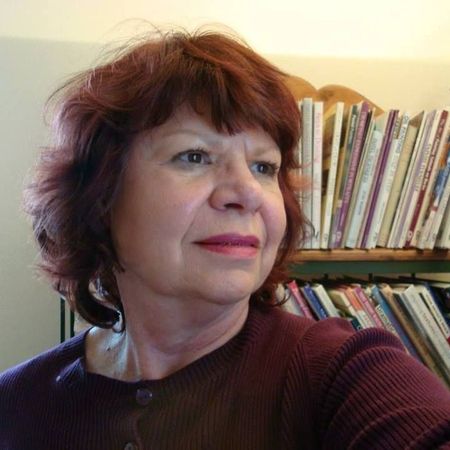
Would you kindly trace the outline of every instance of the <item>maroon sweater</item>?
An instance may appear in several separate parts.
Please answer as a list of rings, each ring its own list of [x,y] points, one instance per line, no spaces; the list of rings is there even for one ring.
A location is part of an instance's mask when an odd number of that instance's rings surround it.
[[[292,316],[277,309],[266,311],[252,308],[243,330],[223,346],[164,379],[129,383],[86,372],[84,364],[84,333],[33,359],[0,375],[0,450],[117,450],[121,449],[182,450],[397,449],[450,449],[450,392],[429,371],[404,353],[395,337],[379,329],[354,332],[344,319],[332,319],[316,322]]]

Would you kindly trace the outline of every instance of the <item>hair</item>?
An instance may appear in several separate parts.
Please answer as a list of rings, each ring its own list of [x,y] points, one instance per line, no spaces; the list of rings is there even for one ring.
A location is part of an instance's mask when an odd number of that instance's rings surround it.
[[[117,51],[110,60],[73,77],[50,97],[48,105],[53,107],[53,144],[42,151],[33,180],[25,190],[25,209],[31,217],[34,234],[39,245],[41,260],[39,267],[49,278],[54,288],[68,299],[72,307],[89,323],[105,328],[112,328],[124,312],[114,273],[121,268],[110,231],[110,213],[120,187],[131,145],[136,136],[166,122],[180,105],[187,104],[197,112],[207,111],[214,126],[220,132],[235,134],[248,127],[259,126],[271,136],[279,147],[282,157],[279,180],[287,217],[287,228],[274,267],[262,286],[250,296],[252,302],[275,303],[275,290],[278,283],[286,280],[288,260],[305,234],[305,221],[299,206],[294,176],[298,167],[295,156],[300,134],[300,115],[297,103],[285,83],[287,75],[253,51],[249,46],[235,36],[212,31],[155,33]]]

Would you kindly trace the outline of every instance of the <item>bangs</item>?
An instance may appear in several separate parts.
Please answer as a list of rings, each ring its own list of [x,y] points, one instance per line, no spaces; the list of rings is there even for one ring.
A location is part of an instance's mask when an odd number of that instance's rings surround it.
[[[166,36],[163,42],[143,44],[141,49],[133,49],[133,53],[126,55],[114,64],[116,80],[118,71],[123,71],[127,102],[121,123],[127,130],[122,131],[141,132],[162,124],[169,119],[182,104],[189,105],[197,114],[208,116],[217,131],[235,135],[246,128],[259,127],[270,135],[283,153],[291,151],[296,147],[299,136],[300,119],[297,105],[284,82],[285,75],[261,57],[238,42],[225,37],[205,33],[196,36],[188,37],[183,34]]]

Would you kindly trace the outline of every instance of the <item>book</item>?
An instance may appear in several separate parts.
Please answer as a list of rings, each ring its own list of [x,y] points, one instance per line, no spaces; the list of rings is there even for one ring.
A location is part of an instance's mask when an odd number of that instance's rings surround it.
[[[393,289],[387,283],[380,283],[379,286],[381,292],[394,313],[399,322],[413,344],[418,354],[427,367],[440,377],[446,381],[440,367],[432,356],[430,349],[425,343],[418,331],[408,309],[404,306],[399,293],[393,291]]]
[[[314,319],[314,317],[307,303],[307,302],[300,291],[297,284],[295,280],[293,280],[288,283],[287,282],[287,287],[290,292],[295,300],[296,300],[299,307],[302,312],[302,316],[312,319]]]
[[[309,283],[305,283],[301,288],[300,286],[300,291],[304,294],[304,298],[305,298],[315,317],[320,320],[328,317],[327,313],[314,292],[311,287]]]
[[[383,136],[381,131],[374,128],[374,122],[372,121],[370,128],[368,132],[367,143],[365,147],[357,179],[354,193],[350,210],[350,214],[346,229],[344,233],[344,246],[350,248],[355,248],[358,243],[358,238],[365,214],[372,184],[377,161],[379,156]]]
[[[301,205],[304,216],[309,223],[312,223],[312,194],[313,162],[313,99],[308,97],[303,99],[301,105],[302,129],[302,144],[301,148],[302,174],[304,182],[304,187],[301,193]],[[312,238],[308,235],[304,241],[303,248],[311,248]]]
[[[438,163],[444,150],[450,122],[448,116],[448,111],[443,110],[438,114],[437,129],[433,138],[429,156],[418,196],[417,203],[411,222],[408,237],[405,243],[405,247],[415,246],[421,230],[424,215],[428,207],[432,189],[434,185],[438,167]]]
[[[333,288],[328,288],[327,292],[329,296],[335,305],[337,309],[341,311],[344,316],[352,319],[351,321],[354,328],[357,329],[361,329],[365,327],[361,322],[358,316],[357,312],[350,301],[344,289],[340,287],[335,287]]]
[[[450,197],[450,183],[449,179],[450,171],[450,133],[449,131],[446,143],[439,160],[435,184],[432,192],[427,211],[424,218],[419,240],[416,246],[421,249],[432,249],[436,241],[438,232],[444,216],[445,209]]]
[[[356,283],[351,283],[351,287],[352,287],[362,306],[371,320],[372,324],[377,327],[384,328],[384,325],[379,316],[375,308],[370,299],[366,294],[365,291],[361,285]]]
[[[285,297],[284,301],[281,306],[282,309],[292,314],[299,316],[303,316],[303,314],[296,301],[294,297],[288,288],[286,288],[284,292],[285,292]]]
[[[325,289],[323,285],[319,283],[312,283],[311,287],[326,312],[328,317],[339,317],[340,315]]]
[[[394,219],[395,212],[399,202],[401,192],[406,176],[407,169],[410,161],[412,152],[418,131],[418,122],[420,114],[410,120],[408,126],[404,140],[396,172],[389,196],[378,238],[377,245],[383,247],[387,247],[390,233]]]
[[[383,197],[383,192],[386,188],[388,169],[388,163],[392,158],[392,154],[391,150],[396,121],[399,113],[399,110],[390,110],[388,116],[384,130],[384,134],[379,157],[377,163],[374,175],[374,181],[371,193],[368,202],[367,217],[361,241],[361,247],[366,248],[374,248],[378,234],[379,226],[381,226],[382,214],[384,210],[385,203],[381,201]]]
[[[313,149],[312,156],[313,160],[312,169],[312,205],[311,220],[313,229],[313,233],[311,239],[311,249],[320,249],[321,219],[321,208],[322,186],[322,168],[323,146],[323,102],[319,101],[313,102]]]
[[[337,102],[329,110],[325,112],[324,119],[323,156],[323,176],[322,180],[323,192],[322,201],[321,240],[320,247],[324,249],[328,248],[329,244],[331,220],[332,215],[333,201],[338,163],[339,151],[341,144],[342,131],[344,111],[344,102]]]
[[[347,167],[344,166],[342,200],[339,213],[337,220],[337,226],[335,247],[341,247],[342,245],[344,230],[354,185],[360,160],[364,142],[367,131],[367,123],[370,111],[368,103],[364,102],[358,105],[358,112],[356,125],[354,131],[354,136],[348,142],[349,148],[347,149],[348,153],[345,158],[348,158]]]
[[[399,337],[408,353],[420,362],[423,362],[410,338],[398,320],[391,307],[386,300],[386,298],[377,285],[373,284],[370,287],[372,297],[375,303],[379,308],[377,310],[384,323],[387,330],[392,332]],[[384,320],[382,319],[384,314]]]
[[[393,292],[399,294],[399,298],[407,310],[424,340],[429,343],[429,350],[434,354],[442,373],[446,376],[447,381],[450,381],[450,353],[447,341],[443,337],[436,323],[431,314],[425,306],[422,299],[418,294],[413,284],[397,284],[392,286]]]
[[[437,235],[436,242],[436,247],[444,249],[450,249],[450,199],[446,206],[443,219]]]
[[[398,245],[401,248],[405,247],[406,243],[412,239],[412,231],[410,228],[414,213],[419,206],[418,203],[421,187],[427,164],[429,158],[433,140],[436,132],[439,121],[439,115],[436,110],[434,110],[428,114],[428,119],[426,124],[419,154],[415,161],[415,165],[411,180],[406,211],[400,232],[400,237]]]
[[[413,124],[419,127],[412,154],[402,188],[401,193],[394,217],[387,245],[388,248],[400,248],[400,239],[404,224],[406,219],[406,215],[411,206],[410,197],[411,185],[413,182],[413,173],[415,170],[416,162],[419,156],[426,123],[429,121],[429,114],[421,111],[412,121]]]
[[[339,156],[336,183],[333,204],[333,210],[331,228],[331,239],[329,244],[329,248],[337,248],[337,243],[341,241],[341,237],[338,233],[339,221],[345,184],[348,168],[349,160],[355,134],[359,106],[355,104],[350,107],[345,125],[346,125],[345,138]]]
[[[429,286],[426,282],[422,281],[414,287],[422,299],[425,305],[431,314],[439,328],[442,334],[449,345],[449,352],[450,350],[450,329],[447,323],[438,306]]]

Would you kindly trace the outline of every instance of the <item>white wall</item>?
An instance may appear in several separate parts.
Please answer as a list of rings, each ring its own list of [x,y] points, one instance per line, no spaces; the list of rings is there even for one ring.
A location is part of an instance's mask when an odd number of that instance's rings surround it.
[[[219,21],[234,27],[259,51],[286,70],[308,80],[317,87],[330,83],[347,85],[359,91],[384,108],[395,107],[414,110],[450,104],[450,23],[450,2],[446,0],[429,0],[426,8],[417,0],[408,2],[380,0],[363,11],[361,0],[331,2],[325,7],[323,2],[281,1],[231,1],[227,3],[210,0],[185,2],[180,0],[168,0],[150,5],[148,0],[131,0],[126,3],[126,10],[123,2],[82,0],[75,2],[52,0],[44,2],[26,0],[19,2],[3,2],[0,8],[0,67],[0,149],[2,157],[0,173],[0,371],[57,343],[59,339],[59,307],[56,295],[42,282],[36,281],[31,267],[35,259],[35,250],[30,238],[29,226],[20,208],[22,186],[25,175],[35,159],[38,147],[45,143],[45,129],[42,116],[43,105],[50,92],[69,74],[87,66],[97,56],[98,46],[89,42],[110,41],[125,33],[129,35],[135,26],[129,24],[120,31],[114,28],[117,22],[128,17],[142,17],[157,23],[168,22],[185,25]]]
[[[43,105],[49,93],[68,74],[85,66],[90,61],[93,47],[85,44],[76,44],[9,38],[0,38],[0,152],[1,156],[0,175],[0,371],[57,343],[59,339],[59,313],[58,296],[48,288],[46,283],[37,280],[33,268],[36,252],[31,238],[30,227],[21,209],[22,190],[25,177],[36,157],[39,146],[45,144],[45,128],[43,124]]]
[[[316,56],[450,59],[449,46],[450,2],[446,0],[376,0],[313,0],[166,0],[162,1],[132,0],[125,2],[121,0],[23,0],[2,2],[0,18],[0,33],[10,36],[58,40],[95,42],[115,38],[118,32],[116,25],[125,19],[140,18],[160,25],[165,23],[189,26],[207,22],[221,22],[233,27],[261,52]]]

